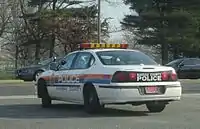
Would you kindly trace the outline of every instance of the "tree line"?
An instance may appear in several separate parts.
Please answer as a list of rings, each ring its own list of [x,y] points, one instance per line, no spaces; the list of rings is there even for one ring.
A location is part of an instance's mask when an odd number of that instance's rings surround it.
[[[9,0],[1,4],[2,11],[0,12],[1,18],[0,24],[1,26],[0,30],[1,44],[2,42],[1,49],[8,51],[16,61],[15,64],[16,69],[18,64],[22,65],[37,64],[43,57],[50,58],[54,56],[60,55],[64,55],[71,51],[77,50],[79,44],[88,41],[97,41],[97,4],[93,1],[69,0],[68,1],[64,0],[29,0],[31,1],[23,0]],[[102,42],[106,42],[109,37],[108,28],[109,30],[108,20],[110,19],[106,18],[101,20],[101,36]]]
[[[13,61],[14,59],[16,68],[20,65],[36,64],[45,57],[48,58],[59,55],[64,55],[71,51],[77,50],[79,44],[85,41],[97,41],[97,15],[98,13],[96,1],[74,0],[7,0],[3,0],[0,3],[0,33],[1,49],[8,52]],[[180,56],[189,57],[196,57],[200,56],[200,8],[199,9],[200,1],[196,0],[192,0],[188,1],[184,0],[123,0],[124,4],[130,7],[130,11],[136,11],[138,15],[132,14],[126,15],[121,22],[122,29],[125,33],[125,41],[132,43],[133,48],[145,49],[151,52],[152,48],[156,50],[156,54],[161,54],[162,62],[164,64],[173,59],[180,58]],[[109,40],[109,18],[101,19],[101,37],[103,43]]]
[[[172,59],[176,59],[182,57],[199,57],[200,55],[200,7],[199,9],[200,4],[200,0],[140,0],[124,0],[125,4],[130,6],[130,10],[136,11],[138,15],[129,14],[125,16],[122,22],[121,22],[123,29],[131,33],[135,38],[137,44],[149,46],[156,48],[162,55],[162,63],[165,64],[169,61],[170,55],[172,55]]]

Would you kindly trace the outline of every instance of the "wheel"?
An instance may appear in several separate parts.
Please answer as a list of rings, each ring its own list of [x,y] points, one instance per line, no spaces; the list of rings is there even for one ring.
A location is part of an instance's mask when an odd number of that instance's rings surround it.
[[[37,71],[34,75],[34,81],[36,81],[39,76],[42,72],[45,72],[41,70]]]
[[[154,113],[161,112],[165,109],[166,105],[167,104],[161,103],[147,103],[146,106],[149,111],[150,112]]]
[[[41,99],[41,104],[43,108],[46,108],[51,106],[52,102],[52,101],[48,93],[45,81],[41,80],[40,82],[39,80],[38,89],[38,94],[40,95]]]
[[[92,113],[96,113],[101,109],[101,105],[100,105],[98,96],[94,87],[92,86],[86,86],[84,89],[84,94],[83,92],[84,100],[84,107],[86,112],[92,114]]]
[[[42,97],[41,100],[42,102],[42,106],[43,108],[47,108],[51,106],[52,102],[51,98],[47,97]]]

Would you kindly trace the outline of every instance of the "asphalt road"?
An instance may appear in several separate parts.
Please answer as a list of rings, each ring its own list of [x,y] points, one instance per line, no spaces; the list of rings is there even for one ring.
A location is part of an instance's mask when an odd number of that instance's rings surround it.
[[[112,105],[107,106],[100,114],[94,115],[89,115],[84,112],[82,106],[69,104],[63,102],[59,102],[55,101],[52,107],[48,109],[41,108],[40,103],[40,99],[34,98],[34,85],[30,83],[31,84],[0,84],[0,129],[199,129],[200,123],[199,121],[200,117],[200,94],[198,94],[199,90],[200,92],[199,83],[182,83],[184,93],[181,101],[175,102],[168,105],[165,110],[161,113],[148,113],[145,106],[138,106],[134,107],[129,105],[124,105],[120,106]],[[187,94],[189,93],[197,93],[197,94]]]
[[[10,84],[0,84],[0,96],[4,96],[19,95],[33,95],[35,94],[34,83],[30,82],[31,83],[26,83]],[[185,82],[183,81],[181,82],[183,90],[182,92],[185,93],[200,93],[200,81],[198,82],[187,81]]]

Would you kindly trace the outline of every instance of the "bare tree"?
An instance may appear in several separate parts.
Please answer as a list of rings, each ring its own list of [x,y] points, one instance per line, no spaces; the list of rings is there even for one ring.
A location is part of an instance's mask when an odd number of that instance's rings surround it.
[[[14,1],[8,0],[1,0],[0,5],[0,37],[1,37],[6,29],[7,26],[10,21],[11,17],[10,8],[11,7],[13,3],[12,2]]]
[[[17,9],[17,5],[18,1],[14,0],[2,0],[0,4],[0,30],[1,44],[1,48],[4,54],[7,55],[7,59],[11,58],[12,60],[14,56],[13,50],[14,51],[15,51],[15,47],[10,47],[10,48],[7,46],[13,46],[14,40],[14,34],[13,36],[15,26],[17,25],[16,20],[18,10]]]

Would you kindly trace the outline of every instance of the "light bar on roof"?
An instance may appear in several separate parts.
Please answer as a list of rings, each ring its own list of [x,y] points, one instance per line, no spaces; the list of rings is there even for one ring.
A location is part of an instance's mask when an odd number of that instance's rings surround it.
[[[127,49],[128,48],[128,44],[122,43],[124,44],[117,44],[111,43],[113,44],[107,43],[83,43],[81,44],[80,45],[80,49],[107,49],[105,48],[109,49],[107,48],[120,49]]]

